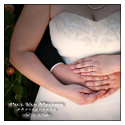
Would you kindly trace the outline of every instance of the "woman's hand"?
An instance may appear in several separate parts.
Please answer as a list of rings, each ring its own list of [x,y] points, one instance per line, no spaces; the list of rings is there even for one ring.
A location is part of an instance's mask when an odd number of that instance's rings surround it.
[[[68,84],[76,84],[85,85],[85,82],[88,81],[99,81],[104,80],[108,78],[107,76],[83,76],[80,74],[74,74],[70,68],[71,65],[59,64],[55,67],[54,68],[52,71],[52,73],[61,83]],[[107,86],[105,85],[100,89],[106,89]]]
[[[102,98],[109,96],[119,89],[120,87],[120,72],[115,72],[117,73],[114,73],[110,75],[108,75],[108,79],[107,80],[97,81],[90,81],[86,82],[86,86],[90,88],[91,90],[95,91],[102,90],[99,88],[102,88],[100,87],[106,85],[107,87],[107,91],[103,96]]]
[[[115,72],[119,72],[120,70],[120,55],[98,55],[96,56],[90,57],[81,59],[73,63],[70,68],[75,72],[73,73],[81,73],[81,75],[104,75],[111,74]]]
[[[63,97],[67,98],[68,99],[77,104],[81,105],[93,103],[98,99],[101,98],[106,91],[104,90],[99,91],[99,92],[94,93],[93,94],[91,90],[83,86],[75,84],[71,84],[73,85],[65,85],[65,89],[63,91]]]

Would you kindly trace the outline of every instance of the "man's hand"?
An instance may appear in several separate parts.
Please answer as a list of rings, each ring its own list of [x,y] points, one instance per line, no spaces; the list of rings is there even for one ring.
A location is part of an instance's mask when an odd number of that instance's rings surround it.
[[[74,74],[72,70],[70,68],[71,65],[60,64],[55,67],[54,68],[52,71],[52,73],[61,83],[68,84],[78,84],[86,86],[85,85],[86,81],[99,81],[107,79],[107,76],[83,76],[80,74]],[[101,89],[107,89],[107,85],[104,85],[99,88]]]

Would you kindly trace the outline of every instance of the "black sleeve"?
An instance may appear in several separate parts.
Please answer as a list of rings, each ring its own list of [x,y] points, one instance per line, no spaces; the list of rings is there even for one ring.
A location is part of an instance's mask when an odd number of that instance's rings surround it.
[[[49,33],[49,26],[48,26],[40,43],[38,47],[37,48],[35,54],[36,52],[36,55],[46,67],[50,70],[52,66],[59,62],[63,62],[62,58],[60,57],[57,51],[53,46],[51,42],[50,36]]]
[[[57,51],[53,46],[51,42],[51,41],[49,33],[49,26],[48,26],[41,41],[40,42],[35,52],[36,55],[45,66],[50,70],[52,66],[59,62],[63,62],[62,58],[60,57]],[[17,21],[20,14],[22,10],[24,5],[22,4],[14,4],[15,22],[16,21]]]

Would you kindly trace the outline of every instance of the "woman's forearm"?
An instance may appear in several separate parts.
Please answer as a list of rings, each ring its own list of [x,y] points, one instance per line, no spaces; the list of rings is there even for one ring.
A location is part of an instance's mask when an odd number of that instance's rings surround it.
[[[59,95],[61,95],[62,91],[64,85],[63,85],[51,74],[39,60],[34,53],[35,52],[27,51],[18,51],[20,52],[10,53],[10,61],[14,66],[18,70],[28,78],[34,82],[47,89]]]

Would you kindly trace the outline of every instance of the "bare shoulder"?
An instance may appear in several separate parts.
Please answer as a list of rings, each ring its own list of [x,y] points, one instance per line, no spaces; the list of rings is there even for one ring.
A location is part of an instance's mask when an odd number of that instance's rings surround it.
[[[59,4],[61,5],[51,5],[50,13],[50,17],[51,19],[58,15],[60,13],[64,11],[67,11],[72,9],[71,6],[73,5],[65,5]]]
[[[32,16],[39,18],[37,17],[41,18],[45,16],[45,14],[47,18],[48,17],[49,19],[50,15],[50,11],[49,13],[50,9],[50,5],[25,5],[23,11],[22,10],[21,17],[23,14],[24,18],[26,16],[30,17],[30,16],[34,17]],[[42,16],[39,16],[40,15]]]
[[[51,19],[55,17],[57,15],[63,10],[63,6],[61,5],[51,5],[50,13],[50,17]]]

